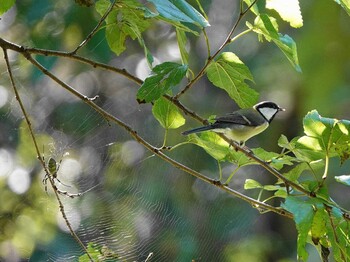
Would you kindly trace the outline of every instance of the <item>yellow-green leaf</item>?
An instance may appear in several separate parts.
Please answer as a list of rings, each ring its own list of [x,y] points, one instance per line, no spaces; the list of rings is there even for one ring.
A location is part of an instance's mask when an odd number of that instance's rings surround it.
[[[230,153],[230,151],[229,144],[224,140],[217,134],[213,132],[203,132],[198,136],[194,134],[195,135],[190,135],[190,142],[197,145],[201,147],[209,154],[214,158],[219,161],[221,161],[225,159]]]
[[[14,5],[15,1],[16,0],[1,0],[0,3],[0,15],[1,15],[6,12]]]
[[[302,26],[303,25],[303,21],[298,0],[287,0],[289,1],[281,0],[267,0],[266,3],[266,8],[275,10],[281,17],[284,21],[289,22],[292,27],[298,28]]]
[[[225,90],[229,95],[241,108],[245,108],[250,107],[255,104],[258,100],[258,93],[253,89],[248,86],[245,80],[253,81],[253,77],[249,69],[234,53],[230,52],[224,52],[219,56],[217,60],[212,62],[208,67],[206,71],[208,79],[216,86]]]
[[[154,105],[152,109],[152,112],[155,117],[159,122],[165,129],[175,129],[185,124],[185,119],[181,114],[176,106],[174,105],[169,101],[162,97],[161,98],[156,101],[155,101]]]

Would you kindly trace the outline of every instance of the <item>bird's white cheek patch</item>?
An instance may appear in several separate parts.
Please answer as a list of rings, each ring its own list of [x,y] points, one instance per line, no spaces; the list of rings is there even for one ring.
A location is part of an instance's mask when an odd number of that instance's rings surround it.
[[[269,120],[276,114],[277,110],[272,108],[261,108],[259,109],[261,113],[262,114],[263,114],[267,120]]]

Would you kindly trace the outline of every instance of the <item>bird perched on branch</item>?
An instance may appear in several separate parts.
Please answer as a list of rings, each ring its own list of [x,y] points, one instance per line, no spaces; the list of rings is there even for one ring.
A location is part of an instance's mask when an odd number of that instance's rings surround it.
[[[237,142],[242,146],[244,146],[245,142],[252,137],[264,131],[269,125],[277,113],[285,110],[273,102],[268,101],[264,101],[255,105],[251,108],[241,109],[228,114],[224,116],[215,118],[215,122],[211,124],[201,127],[195,128],[184,132],[181,134],[186,135],[207,131],[211,131],[224,134],[227,137]]]

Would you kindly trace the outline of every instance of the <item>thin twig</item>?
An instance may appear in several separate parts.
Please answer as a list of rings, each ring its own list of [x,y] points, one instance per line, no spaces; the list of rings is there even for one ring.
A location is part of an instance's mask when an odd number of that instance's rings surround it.
[[[29,130],[34,146],[36,150],[38,160],[40,161],[46,173],[49,174],[49,171],[40,152],[32,127],[32,125],[24,106],[20,96],[15,82],[13,76],[7,52],[7,50],[3,48],[4,57],[8,71],[9,76],[10,80],[12,86],[17,100],[23,114]],[[52,176],[48,175],[48,179],[50,182],[58,202],[60,211],[70,232],[73,237],[82,248],[87,255],[89,257],[90,261],[94,261],[88,252],[85,246],[80,239],[76,234],[73,229],[67,217],[65,212],[64,207],[58,194],[56,186]]]
[[[334,235],[334,239],[338,246],[341,254],[342,260],[342,261],[346,261],[344,252],[345,253],[341,246],[339,239],[336,232],[336,227],[337,227],[334,223],[332,218],[332,214],[331,213],[332,207],[328,206],[329,205],[324,205],[325,209],[328,214],[329,219],[332,230]]]
[[[88,43],[95,34],[98,31],[102,24],[105,20],[112,10],[116,1],[117,0],[114,0],[111,4],[109,8],[107,9],[105,13],[101,18],[96,26],[82,42],[75,50],[70,53],[72,54],[76,54],[78,50]]]
[[[257,1],[258,0],[254,0],[250,6],[248,6],[246,10],[240,12],[239,16],[235,23],[222,44],[214,54],[208,58],[207,62],[205,64],[199,72],[196,77],[187,84],[184,89],[183,89],[173,97],[176,99],[178,99],[192,87],[194,83],[195,83],[204,75],[205,71],[207,68],[218,55],[227,45],[231,43],[231,38],[234,32],[242,19],[247,12]]]
[[[67,52],[52,50],[43,49],[37,48],[30,48],[23,46],[18,45],[14,43],[8,41],[0,37],[0,47],[5,49],[9,49],[15,51],[24,55],[27,54],[34,54],[46,56],[53,56],[66,58],[74,60],[90,65],[95,68],[99,68],[113,72],[124,76],[130,80],[140,85],[144,82],[135,76],[129,73],[126,69],[122,69],[115,67],[102,63],[74,54]]]

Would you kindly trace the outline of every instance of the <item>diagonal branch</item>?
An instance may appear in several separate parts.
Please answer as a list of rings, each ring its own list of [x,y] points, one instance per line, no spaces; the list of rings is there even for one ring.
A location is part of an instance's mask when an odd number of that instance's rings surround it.
[[[17,100],[23,114],[29,130],[37,155],[37,157],[43,167],[46,174],[50,173],[41,154],[33,131],[31,122],[27,113],[24,106],[20,96],[15,82],[13,76],[7,52],[7,50],[3,48],[4,57],[6,64],[11,84],[15,94]],[[48,178],[55,194],[56,198],[58,202],[60,211],[70,232],[73,237],[82,248],[87,255],[90,261],[94,261],[84,245],[80,239],[74,231],[66,215],[64,207],[61,200],[59,196],[52,176],[48,174]]]
[[[144,139],[134,130],[127,124],[118,118],[111,114],[106,111],[94,103],[93,100],[82,94],[61,80],[49,71],[34,59],[32,57],[29,53],[25,57],[35,66],[43,73],[49,77],[58,84],[71,93],[86,103],[108,121],[112,122],[120,126],[130,134],[136,141],[142,145],[148,150],[156,155],[160,158],[177,168],[205,182],[213,185],[228,193],[241,199],[251,204],[252,206],[261,210],[268,210],[287,217],[292,218],[292,214],[283,209],[276,207],[270,205],[256,200],[234,190],[227,186],[222,184],[218,181],[212,179],[180,163],[163,153],[161,149],[155,147],[148,142]]]
[[[98,23],[95,27],[89,34],[75,50],[70,53],[72,54],[76,54],[78,51],[80,49],[85,45],[87,44],[100,28],[102,24],[105,20],[112,10],[115,4],[116,0],[114,0],[106,11],[104,15],[101,18]]]
[[[9,49],[22,54],[25,56],[27,54],[34,54],[46,56],[53,56],[66,58],[90,65],[95,68],[99,68],[119,74],[140,85],[144,82],[137,77],[129,73],[126,69],[122,69],[102,63],[74,54],[67,52],[52,50],[43,49],[37,48],[32,48],[21,46],[6,40],[0,37],[0,46],[4,49]]]
[[[179,93],[174,96],[175,99],[178,99],[192,87],[204,74],[206,69],[210,64],[227,45],[231,43],[231,38],[236,29],[240,22],[247,12],[251,9],[254,4],[256,4],[257,0],[254,0],[247,8],[246,10],[240,12],[238,19],[237,19],[232,28],[225,39],[225,40],[215,53],[212,56],[208,57],[208,59],[205,64],[194,79],[193,79],[186,85],[184,89],[182,89]]]
[[[32,58],[31,54],[39,54],[47,56],[57,56],[70,58],[90,65],[96,67],[117,73],[122,75],[134,82],[141,85],[143,81],[127,72],[125,69],[121,69],[101,63],[96,62],[92,60],[76,55],[71,54],[66,52],[47,50],[34,48],[28,48],[21,46],[15,44],[0,38],[0,46],[4,48],[8,48],[20,53],[24,56],[29,60],[43,72],[46,74],[50,74],[50,72],[39,64],[36,60]],[[303,193],[310,195],[310,193],[299,185],[287,179],[280,173],[265,162],[254,155],[250,152],[240,147],[228,139],[223,136],[224,139],[232,145],[235,149],[240,151],[244,153],[244,154],[257,162],[269,172],[289,185]],[[206,125],[208,121],[201,117],[193,111],[189,109],[180,102],[177,98],[166,95],[165,94],[165,98],[169,100],[187,115],[188,115]],[[67,86],[63,81],[53,75],[49,75],[56,82],[63,87],[75,95],[81,98],[85,102],[92,99],[81,94],[71,87]]]

